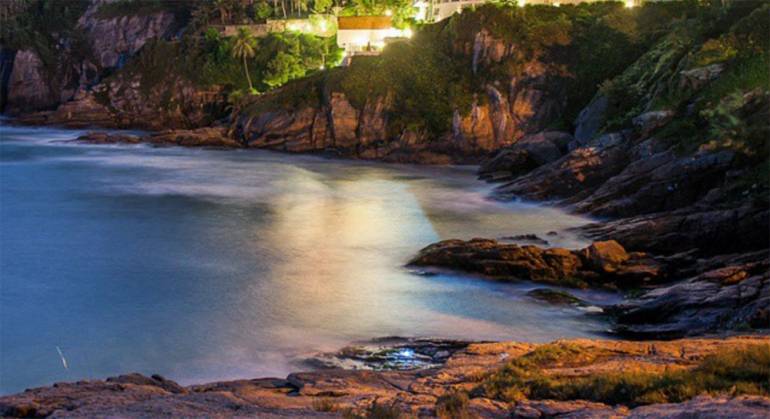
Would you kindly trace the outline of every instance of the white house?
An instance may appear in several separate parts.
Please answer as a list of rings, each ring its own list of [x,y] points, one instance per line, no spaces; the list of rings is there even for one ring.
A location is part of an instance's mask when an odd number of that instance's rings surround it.
[[[338,17],[337,28],[337,45],[345,50],[345,54],[349,56],[361,53],[374,53],[380,51],[389,41],[401,38],[408,38],[411,34],[411,30],[407,29],[401,30],[397,29],[392,26],[392,21],[390,16],[350,16],[346,17]]]

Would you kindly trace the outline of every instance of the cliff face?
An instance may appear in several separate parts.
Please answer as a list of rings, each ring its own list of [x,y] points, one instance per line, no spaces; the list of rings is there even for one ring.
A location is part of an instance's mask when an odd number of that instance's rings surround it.
[[[250,100],[232,121],[231,131],[245,146],[292,152],[332,152],[349,157],[405,162],[434,163],[478,162],[490,152],[512,144],[525,135],[538,132],[561,117],[565,106],[565,98],[560,94],[562,74],[549,64],[534,59],[525,63],[519,76],[479,82],[468,109],[464,111],[455,106],[441,134],[408,127],[395,130],[391,123],[393,115],[400,112],[394,106],[394,92],[387,88],[384,93],[369,95],[362,104],[355,105],[343,88],[324,79],[308,83],[305,87],[313,99],[298,106],[274,100],[291,94],[281,89]],[[514,45],[493,37],[483,28],[468,42],[454,46],[454,53],[468,60],[470,68],[464,68],[468,73],[480,71],[490,65],[499,65],[506,59],[519,59]]]
[[[109,1],[99,0],[94,0],[78,21],[77,29],[83,31],[93,54],[94,62],[102,69],[113,69],[121,67],[125,64],[126,59],[137,53],[149,40],[159,38],[169,38],[175,35],[174,31],[178,26],[174,14],[168,11],[162,11],[145,15],[106,17],[101,17],[98,8]]]
[[[39,52],[29,49],[16,51],[4,49],[4,53],[12,57],[13,66],[4,88],[7,93],[3,111],[12,115],[52,109],[72,99],[78,94],[96,84],[107,74],[120,67],[150,39],[168,37],[175,26],[174,15],[167,12],[138,16],[125,16],[106,19],[99,16],[99,8],[108,1],[94,0],[89,5],[70,33],[51,33],[53,53],[49,52],[45,63]]]
[[[92,0],[69,32],[51,34],[55,53],[49,53],[45,60],[34,49],[16,50],[3,49],[4,65],[11,69],[2,79],[4,96],[3,111],[11,115],[19,115],[22,122],[58,124],[75,127],[95,125],[107,127],[133,127],[150,129],[181,128],[207,125],[220,113],[224,99],[219,93],[221,89],[201,89],[179,75],[167,74],[160,89],[150,89],[137,75],[121,71],[151,40],[173,39],[180,27],[175,15],[168,11],[109,17],[101,15],[100,8],[110,1]]]

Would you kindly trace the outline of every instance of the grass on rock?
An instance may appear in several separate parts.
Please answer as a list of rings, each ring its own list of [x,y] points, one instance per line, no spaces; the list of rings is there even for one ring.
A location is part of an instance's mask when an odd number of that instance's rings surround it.
[[[662,372],[654,372],[633,370],[596,373],[583,376],[563,375],[546,369],[585,365],[606,357],[611,357],[612,353],[607,350],[583,347],[568,343],[557,343],[542,346],[527,354],[510,361],[506,366],[486,379],[479,388],[486,396],[511,401],[522,399],[587,400],[614,405],[619,404],[634,406],[656,403],[673,403],[682,402],[702,394],[741,394],[770,395],[770,345],[751,345],[738,350],[722,350],[704,358],[694,368],[668,368]]]

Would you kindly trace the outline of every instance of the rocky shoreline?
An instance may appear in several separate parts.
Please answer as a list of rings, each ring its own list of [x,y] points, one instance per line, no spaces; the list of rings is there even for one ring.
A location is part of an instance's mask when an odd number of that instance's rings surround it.
[[[572,417],[652,418],[657,417],[729,417],[762,418],[770,411],[770,398],[725,392],[699,396],[687,401],[675,403],[644,403],[634,406],[586,400],[564,400],[532,397],[508,400],[493,396],[485,387],[505,365],[549,353],[561,354],[556,359],[540,364],[545,374],[552,377],[570,377],[573,381],[602,375],[609,371],[687,371],[695,369],[711,356],[750,347],[770,352],[770,336],[737,336],[726,338],[709,338],[639,342],[577,339],[541,344],[514,342],[485,343],[407,342],[391,347],[400,350],[435,350],[434,355],[450,344],[454,351],[431,368],[373,370],[369,369],[347,370],[338,368],[290,374],[287,378],[262,378],[183,386],[157,375],[128,374],[103,380],[87,380],[32,389],[13,395],[0,397],[0,414],[4,417],[137,417],[182,416],[279,418],[284,417],[513,417],[517,418]],[[338,356],[350,356],[352,349],[339,351]]]
[[[577,118],[569,118],[565,86],[586,70],[552,52],[572,51],[570,33],[556,31],[554,43],[529,51],[520,40],[495,30],[494,15],[482,15],[464,30],[443,33],[460,78],[473,84],[463,105],[441,106],[444,126],[432,134],[413,121],[394,125],[397,85],[362,98],[356,86],[355,66],[334,74],[320,73],[264,94],[229,103],[224,86],[202,86],[147,61],[144,73],[125,65],[158,42],[179,43],[182,23],[169,11],[108,18],[98,14],[102,1],[89,2],[71,29],[83,35],[87,55],[66,35],[52,34],[56,54],[46,57],[32,46],[0,50],[0,109],[13,115],[16,123],[73,127],[136,128],[156,131],[142,136],[93,131],[74,141],[102,144],[117,143],[229,148],[260,148],[288,152],[319,152],[350,158],[427,164],[480,163],[479,178],[496,184],[497,199],[547,202],[599,220],[579,232],[596,242],[582,250],[550,248],[542,238],[447,240],[424,248],[410,263],[418,267],[462,270],[504,281],[530,280],[550,286],[615,288],[625,291],[627,300],[601,309],[611,318],[614,334],[633,339],[688,339],[664,341],[576,341],[569,344],[602,356],[537,366],[548,376],[585,377],[599,371],[690,369],[718,348],[733,350],[748,343],[768,345],[768,337],[696,339],[692,336],[728,333],[766,333],[770,328],[770,189],[767,179],[770,92],[741,71],[767,50],[754,36],[766,34],[767,7],[758,6],[729,22],[699,22],[697,17],[681,18],[690,27],[704,26],[693,34],[673,27],[638,54],[638,60],[615,72],[579,104]],[[255,416],[259,417],[369,415],[376,406],[418,416],[434,416],[461,406],[470,417],[689,417],[766,417],[770,407],[768,397],[718,393],[675,403],[655,402],[637,406],[595,401],[524,397],[514,401],[481,391],[484,381],[507,363],[551,346],[526,343],[404,343],[388,348],[354,348],[318,357],[312,366],[336,368],[275,378],[224,382],[185,387],[159,376],[127,375],[100,381],[59,384],[0,398],[1,416]],[[547,302],[579,304],[572,296],[546,287],[532,296]],[[383,363],[416,368],[374,370]],[[565,343],[551,344],[563,352]]]

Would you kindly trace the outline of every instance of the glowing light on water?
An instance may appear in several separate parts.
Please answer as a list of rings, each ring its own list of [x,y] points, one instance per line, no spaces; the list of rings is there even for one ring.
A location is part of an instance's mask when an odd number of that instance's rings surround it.
[[[413,358],[415,354],[414,350],[407,348],[405,348],[398,351],[398,356],[402,358]]]

